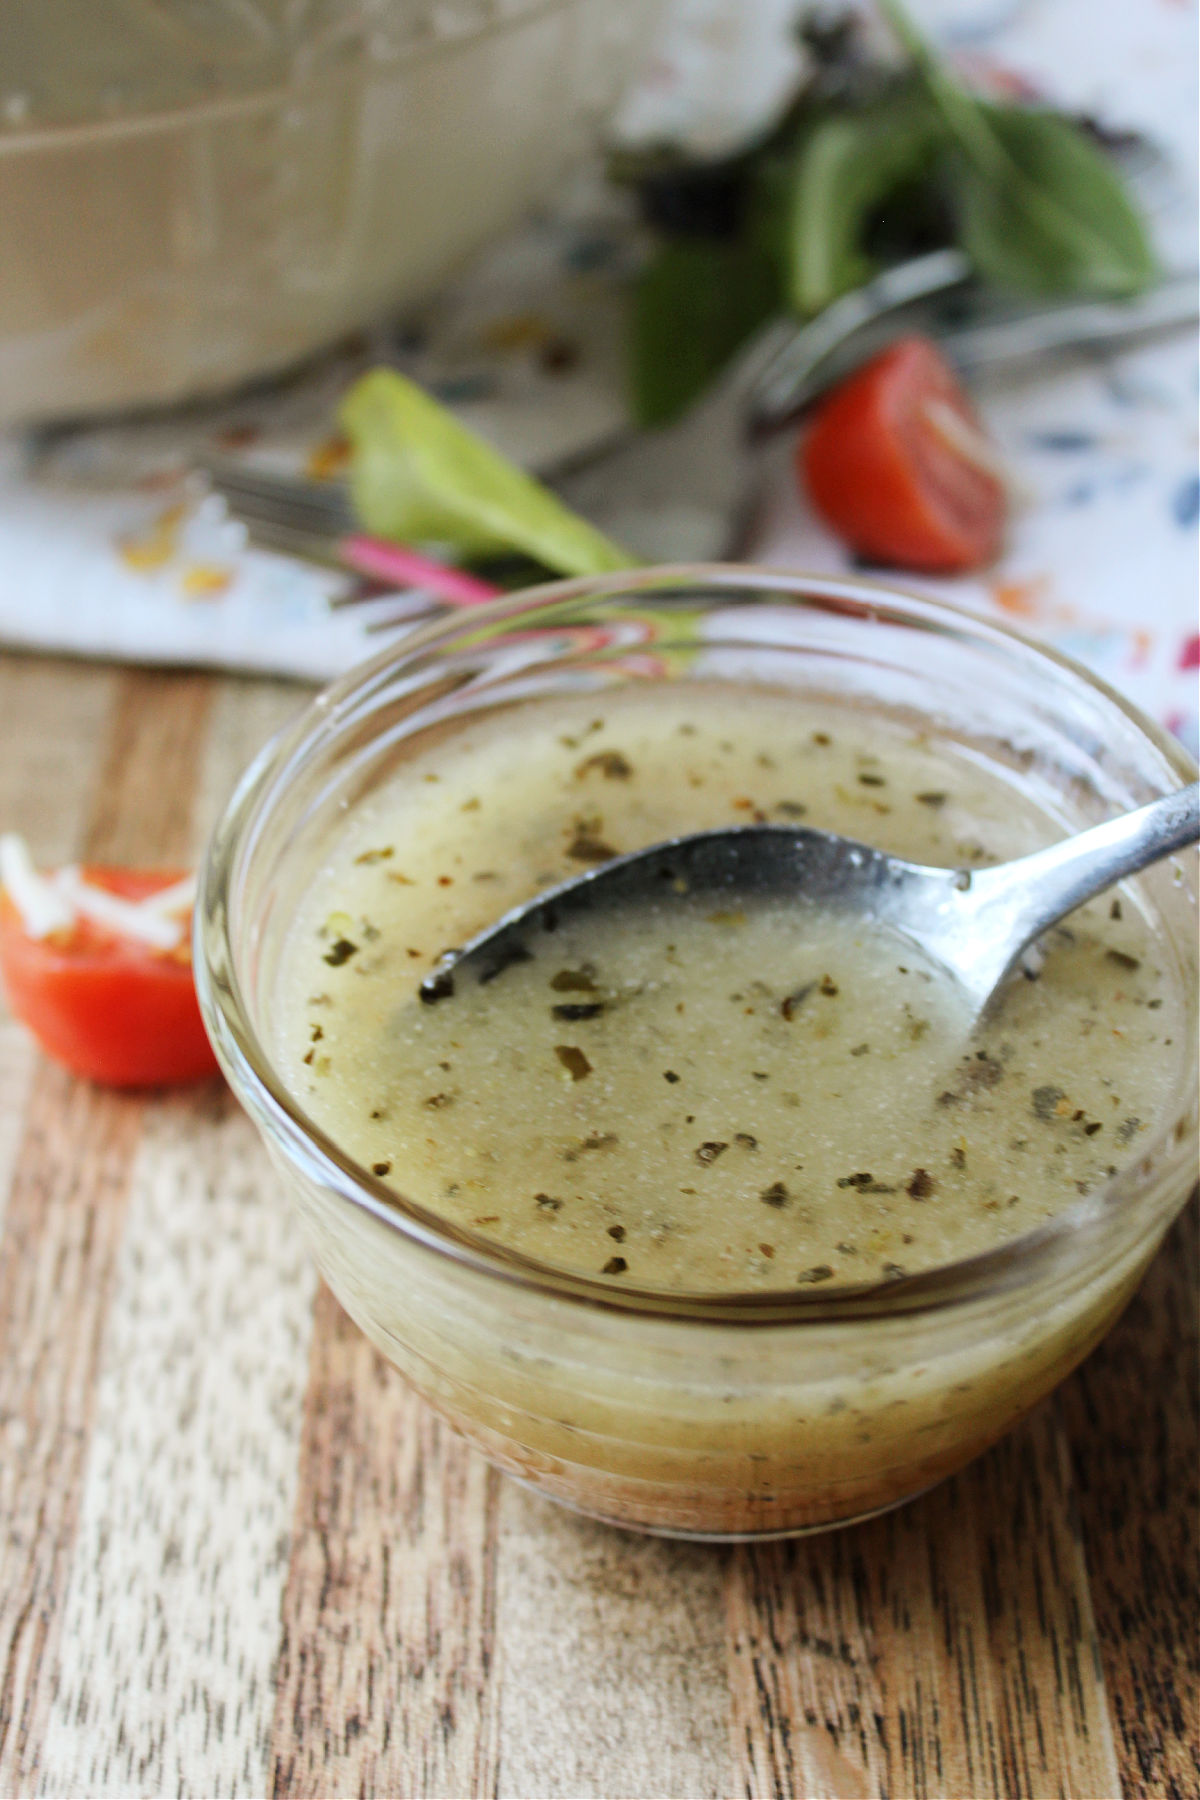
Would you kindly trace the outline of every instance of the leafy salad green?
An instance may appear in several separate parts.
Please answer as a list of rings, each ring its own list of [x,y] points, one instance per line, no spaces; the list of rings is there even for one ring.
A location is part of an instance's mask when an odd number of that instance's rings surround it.
[[[810,24],[806,31],[818,72],[768,138],[731,163],[705,169],[653,157],[618,170],[637,185],[663,240],[644,271],[635,302],[630,361],[634,415],[643,426],[665,425],[687,408],[761,319],[784,312],[807,319],[890,261],[952,242],[963,247],[983,281],[1020,294],[1117,297],[1133,294],[1153,281],[1158,271],[1142,220],[1105,151],[1083,125],[1049,109],[991,104],[970,95],[917,30],[899,0],[877,0],[906,57],[898,69],[870,63],[861,52],[852,21]],[[679,353],[680,338],[691,328],[686,357]]]
[[[340,423],[351,445],[350,484],[353,509],[367,532],[409,544],[446,544],[466,559],[520,551],[538,565],[563,574],[593,574],[627,567],[636,560],[562,503],[550,491],[467,428],[412,380],[393,370],[379,368],[366,374],[351,388],[340,408]]]
[[[634,182],[661,240],[635,287],[630,326],[630,382],[636,423],[663,426],[684,413],[757,326],[780,313],[808,319],[887,263],[953,242],[965,249],[980,278],[997,287],[1036,295],[1130,295],[1153,281],[1158,269],[1143,224],[1108,156],[1082,125],[1050,110],[987,103],[969,94],[916,29],[899,0],[876,0],[905,54],[901,66],[881,65],[863,54],[851,14],[831,24],[819,13],[804,28],[818,69],[780,124],[746,154],[719,165],[697,165],[657,156],[613,168],[616,176]],[[369,533],[414,545],[447,545],[456,557],[471,560],[517,555],[522,573],[594,574],[628,566],[634,559],[467,428],[416,384],[393,370],[377,369],[359,380],[342,403],[341,422],[351,444],[350,486],[355,513]]]

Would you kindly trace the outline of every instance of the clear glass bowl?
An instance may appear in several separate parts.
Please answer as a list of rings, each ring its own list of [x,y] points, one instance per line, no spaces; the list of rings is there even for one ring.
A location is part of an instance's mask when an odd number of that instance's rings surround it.
[[[204,1015],[232,1087],[257,1123],[327,1281],[351,1315],[433,1406],[500,1466],[552,1496],[607,1521],[662,1533],[727,1538],[806,1532],[857,1520],[909,1498],[964,1464],[1019,1419],[1090,1350],[1121,1310],[1196,1178],[1196,906],[1195,857],[1161,864],[1138,883],[1188,1011],[1168,1106],[1135,1163],[1042,1228],[981,1255],[925,1274],[828,1296],[812,1290],[713,1298],[634,1290],[554,1272],[456,1228],[384,1187],[308,1120],[271,1060],[270,1011],[280,945],[302,888],[344,816],[446,722],[539,696],[639,682],[755,682],[924,726],[1029,783],[1067,831],[1142,803],[1195,777],[1183,750],[1090,675],[1060,657],[939,603],[897,595],[859,581],[718,567],[645,571],[547,587],[435,625],[337,682],[259,756],[237,790],[210,846],[197,913],[197,972]]]
[[[286,368],[342,335],[427,298],[450,273],[540,200],[564,166],[588,150],[654,29],[663,0],[322,0],[321,6],[278,0],[10,0],[0,10],[0,425],[183,400]]]

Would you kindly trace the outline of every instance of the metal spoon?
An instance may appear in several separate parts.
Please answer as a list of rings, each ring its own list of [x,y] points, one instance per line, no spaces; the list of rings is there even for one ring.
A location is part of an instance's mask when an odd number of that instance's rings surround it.
[[[842,916],[871,921],[902,935],[959,984],[973,1017],[979,1016],[1031,941],[1096,893],[1200,838],[1200,787],[1193,785],[1017,860],[984,869],[945,868],[917,865],[838,835],[809,828],[766,825],[714,830],[681,837],[614,858],[512,910],[461,948],[446,952],[419,991],[430,1005],[453,993],[458,982],[473,979],[485,985],[516,963],[530,960],[563,923],[590,911],[605,914],[678,896],[719,897],[724,905],[754,897],[791,898]]]

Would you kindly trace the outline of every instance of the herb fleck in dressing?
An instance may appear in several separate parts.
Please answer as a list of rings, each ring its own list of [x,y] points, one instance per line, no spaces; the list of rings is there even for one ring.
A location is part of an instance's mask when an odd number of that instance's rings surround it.
[[[1015,983],[981,1034],[971,1037],[955,993],[901,938],[772,900],[720,911],[678,895],[638,914],[574,921],[484,985],[461,979],[425,1003],[416,990],[440,954],[543,886],[604,858],[686,831],[762,819],[832,828],[919,860],[949,864],[1006,859],[1062,834],[1026,791],[956,750],[855,711],[805,707],[772,692],[644,687],[609,696],[530,703],[520,714],[464,723],[458,738],[421,750],[348,823],[299,913],[281,959],[278,1054],[315,1120],[379,1178],[453,1222],[553,1265],[613,1281],[702,1293],[889,1280],[974,1253],[1042,1223],[1129,1160],[1162,1102],[1173,1016],[1148,927],[1133,904],[1101,899],[1059,928],[1040,979]]]

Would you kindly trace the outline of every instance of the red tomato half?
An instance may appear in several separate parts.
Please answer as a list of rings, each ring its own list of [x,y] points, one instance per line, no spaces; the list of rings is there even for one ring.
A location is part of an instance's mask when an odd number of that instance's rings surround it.
[[[213,1075],[218,1067],[199,1015],[188,945],[164,954],[81,919],[69,931],[41,939],[30,937],[12,900],[0,889],[0,971],[13,1013],[28,1027],[47,1054],[90,1080],[119,1087],[153,1086],[186,1082]],[[89,883],[129,900],[140,900],[180,879],[179,872],[86,867],[82,872]]]
[[[857,551],[881,563],[930,572],[954,572],[980,567],[999,551],[1005,516],[1005,490],[976,416],[952,369],[931,340],[911,335],[897,341],[860,368],[825,399],[798,450],[798,467],[815,507],[836,534]]]

